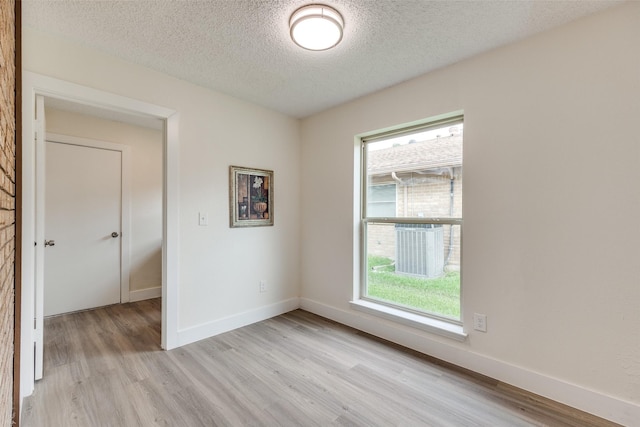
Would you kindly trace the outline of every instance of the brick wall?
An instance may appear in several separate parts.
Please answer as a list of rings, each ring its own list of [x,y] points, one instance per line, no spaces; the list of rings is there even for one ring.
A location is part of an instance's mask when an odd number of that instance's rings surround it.
[[[14,312],[14,271],[15,249],[15,160],[16,149],[15,134],[15,34],[15,11],[14,0],[1,0],[0,5],[0,425],[7,426],[12,425],[13,393]]]

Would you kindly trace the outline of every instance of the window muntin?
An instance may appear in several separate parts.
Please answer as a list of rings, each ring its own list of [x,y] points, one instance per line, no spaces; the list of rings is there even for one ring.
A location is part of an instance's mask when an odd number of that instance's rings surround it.
[[[427,125],[385,136],[377,135],[362,141],[364,197],[362,218],[364,251],[361,298],[410,311],[448,320],[456,323],[460,323],[460,249],[462,214],[462,158],[463,126],[461,117],[435,125]],[[376,203],[385,189],[389,192],[392,185],[395,189],[395,213],[388,204],[383,211]]]

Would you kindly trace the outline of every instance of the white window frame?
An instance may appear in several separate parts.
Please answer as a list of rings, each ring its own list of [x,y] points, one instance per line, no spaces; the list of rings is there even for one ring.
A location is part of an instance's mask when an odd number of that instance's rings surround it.
[[[356,218],[359,236],[355,251],[359,252],[358,261],[357,272],[354,272],[354,299],[350,302],[351,308],[370,314],[460,341],[464,341],[468,335],[464,332],[463,322],[462,297],[462,271],[461,271],[460,294],[461,315],[459,320],[411,309],[390,303],[371,298],[366,295],[367,277],[367,223],[417,224],[447,224],[460,226],[460,239],[462,243],[462,217],[450,218],[388,217],[367,217],[367,203],[366,144],[392,137],[445,126],[463,123],[464,115],[462,111],[452,113],[417,122],[401,125],[391,128],[360,135],[355,138],[357,152],[355,169],[358,174],[356,196],[359,200]]]

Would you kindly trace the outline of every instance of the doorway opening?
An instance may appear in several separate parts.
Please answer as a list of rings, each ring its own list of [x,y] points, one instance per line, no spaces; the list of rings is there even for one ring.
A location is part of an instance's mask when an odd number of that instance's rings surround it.
[[[44,247],[44,315],[48,316],[118,303],[161,297],[162,273],[163,123],[159,119],[142,121],[116,117],[104,118],[105,111],[77,112],[70,103],[45,98],[46,139],[45,146],[44,218],[45,241],[53,245]]]
[[[161,348],[170,349],[178,346],[177,332],[178,212],[178,158],[178,113],[170,109],[25,71],[23,78],[23,105],[25,113],[23,120],[23,196],[23,256],[21,269],[23,277],[22,317],[26,326],[28,319],[34,319],[33,328],[23,328],[21,338],[23,348],[34,348],[33,352],[24,351],[21,355],[21,398],[30,395],[33,391],[35,381],[38,377],[38,362],[42,362],[43,324],[43,308],[44,252],[46,236],[43,216],[38,208],[45,206],[42,192],[38,192],[38,181],[42,180],[45,162],[44,148],[46,137],[46,125],[43,120],[44,114],[37,115],[37,97],[43,97],[55,105],[62,103],[79,110],[87,115],[113,121],[152,121],[159,129],[162,136],[161,175],[162,186],[161,195],[161,284],[159,290],[150,291],[144,288],[135,298],[144,299],[152,296],[148,292],[160,292],[162,296],[161,309]]]

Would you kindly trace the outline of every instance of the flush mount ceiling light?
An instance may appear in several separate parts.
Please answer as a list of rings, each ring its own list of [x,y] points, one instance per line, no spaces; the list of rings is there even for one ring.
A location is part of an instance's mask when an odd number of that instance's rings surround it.
[[[334,9],[325,5],[307,5],[295,11],[290,18],[290,34],[292,39],[295,43],[303,48],[316,51],[327,50],[337,45],[342,40],[344,23],[342,16]]]

